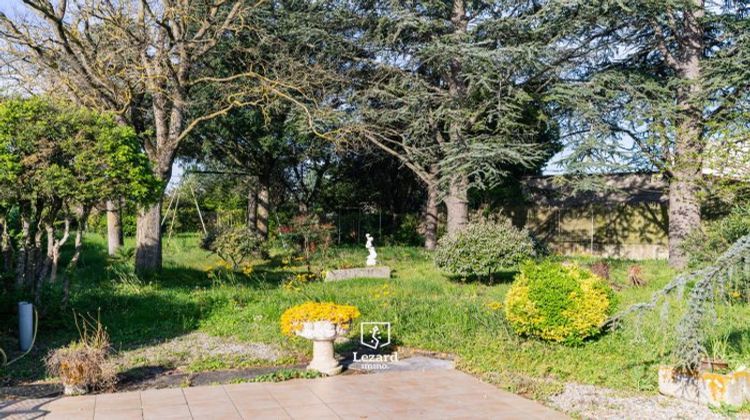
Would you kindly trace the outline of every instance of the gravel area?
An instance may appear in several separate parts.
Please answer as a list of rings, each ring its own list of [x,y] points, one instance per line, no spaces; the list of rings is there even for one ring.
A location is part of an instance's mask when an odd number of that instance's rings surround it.
[[[691,402],[660,395],[630,395],[610,389],[587,385],[567,383],[563,392],[549,398],[549,405],[576,417],[591,419],[647,419],[651,420],[672,419],[721,419],[726,418],[712,411],[706,406]],[[737,416],[737,418],[750,418],[746,416]]]

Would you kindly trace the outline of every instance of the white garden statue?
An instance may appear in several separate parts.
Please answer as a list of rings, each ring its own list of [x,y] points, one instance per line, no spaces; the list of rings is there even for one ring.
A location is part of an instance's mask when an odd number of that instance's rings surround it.
[[[368,233],[366,235],[367,242],[366,243],[366,248],[369,253],[366,262],[366,266],[373,266],[377,265],[377,254],[374,247],[372,243],[374,238]]]

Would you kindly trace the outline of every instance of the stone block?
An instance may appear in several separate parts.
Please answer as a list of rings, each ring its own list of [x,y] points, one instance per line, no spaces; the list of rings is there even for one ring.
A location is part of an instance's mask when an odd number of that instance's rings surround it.
[[[746,402],[750,402],[750,373],[744,370],[723,374],[704,372],[694,374],[678,371],[670,367],[659,367],[659,392],[665,395],[711,405],[718,406],[723,403],[734,406],[741,406]]]
[[[355,268],[332,270],[328,271],[325,277],[325,282],[344,280],[358,278],[390,278],[391,270],[388,266],[378,266],[376,267]]]

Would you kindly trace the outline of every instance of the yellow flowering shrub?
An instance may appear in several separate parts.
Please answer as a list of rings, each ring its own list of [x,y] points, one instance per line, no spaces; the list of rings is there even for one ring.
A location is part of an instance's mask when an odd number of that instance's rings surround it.
[[[310,272],[293,273],[284,281],[283,286],[284,290],[291,291],[298,291],[304,286],[310,283],[318,281],[322,281],[324,275]]]
[[[547,261],[539,264],[531,263],[524,264],[507,294],[505,300],[505,315],[515,332],[520,335],[537,337],[545,340],[573,344],[579,344],[585,339],[598,333],[602,324],[612,312],[614,308],[614,296],[611,289],[604,280],[589,271],[578,266]]]
[[[497,301],[491,301],[487,303],[486,302],[485,306],[488,310],[493,311],[497,311],[501,309],[502,307],[502,303]]]
[[[345,328],[349,326],[353,320],[360,316],[360,312],[355,306],[345,305],[340,305],[330,302],[307,302],[287,309],[282,315],[281,320],[281,329],[284,334],[288,335],[292,335],[297,331],[301,330],[304,322],[322,321],[326,320]]]

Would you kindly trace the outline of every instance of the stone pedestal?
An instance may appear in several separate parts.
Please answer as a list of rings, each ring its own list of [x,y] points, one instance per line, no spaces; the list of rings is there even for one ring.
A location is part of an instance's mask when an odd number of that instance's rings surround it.
[[[336,375],[342,372],[342,367],[335,357],[333,343],[336,338],[347,333],[347,329],[341,327],[329,321],[316,321],[314,322],[305,322],[301,330],[296,332],[297,335],[313,341],[313,359],[307,368],[328,375]]]
[[[326,282],[344,280],[356,278],[390,278],[391,274],[391,269],[386,266],[380,266],[378,267],[373,267],[357,268],[333,270],[327,272],[325,279]]]
[[[313,358],[307,368],[310,370],[314,370],[330,376],[340,374],[343,368],[335,357],[333,340],[318,340],[313,342]]]

